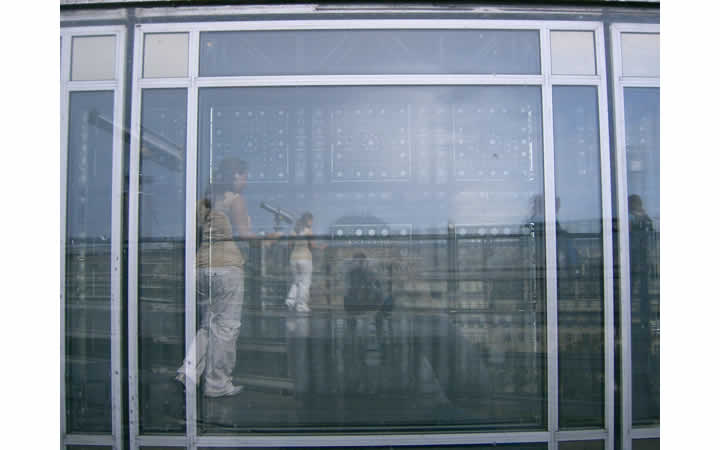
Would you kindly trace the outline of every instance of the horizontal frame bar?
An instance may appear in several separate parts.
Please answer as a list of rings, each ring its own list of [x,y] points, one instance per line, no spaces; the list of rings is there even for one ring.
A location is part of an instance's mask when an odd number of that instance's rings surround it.
[[[96,435],[74,434],[67,434],[64,439],[63,446],[74,445],[104,446],[113,446],[113,439],[111,435]]]
[[[135,443],[138,447],[149,446],[165,446],[186,448],[188,442],[186,437],[183,435],[164,436],[160,435],[148,435],[146,436],[138,436],[135,441]]]
[[[450,6],[452,7],[420,5],[398,7],[394,6],[387,7],[354,5],[350,6],[336,5],[323,6],[314,4],[306,5],[289,5],[280,6],[270,5],[238,5],[193,7],[169,8],[138,8],[135,15],[139,18],[176,17],[199,16],[217,16],[224,17],[234,15],[285,15],[292,14],[297,15],[320,14],[350,14],[399,12],[429,14],[458,14],[481,13],[526,14],[538,11],[538,8],[524,7],[470,6]],[[580,13],[586,16],[599,16],[603,11],[598,7],[548,6],[543,8],[544,12],[559,15],[576,15]]]
[[[406,30],[418,29],[431,30],[454,29],[499,30],[539,30],[545,27],[553,29],[594,30],[598,26],[597,22],[546,21],[494,20],[432,20],[424,19],[414,20],[392,19],[346,19],[342,20],[300,20],[266,21],[216,22],[164,23],[142,24],[143,32],[190,31],[210,32],[215,31],[244,31],[305,30],[309,31],[320,30],[364,30],[383,29]]]
[[[653,427],[651,428],[633,428],[631,432],[631,439],[635,440],[636,439],[660,439],[660,427]]]
[[[598,440],[605,440],[608,438],[608,434],[607,430],[571,430],[567,431],[558,431],[556,435],[558,442],[575,441]]]
[[[637,77],[620,77],[619,82],[622,87],[660,87],[660,82],[659,78],[651,77],[653,78]]]
[[[341,75],[323,76],[309,75],[307,76],[263,76],[198,78],[197,83],[198,87],[240,87],[263,86],[335,86],[378,85],[525,85],[542,85],[542,75],[522,76],[502,75],[383,75],[379,76],[371,75]]]
[[[591,76],[568,76],[558,75],[552,76],[551,74],[550,79],[551,85],[572,85],[595,86],[600,86],[603,82],[603,77],[595,75]]]
[[[197,447],[218,447],[225,446],[248,447],[333,447],[338,446],[345,447],[349,446],[360,447],[405,445],[445,445],[478,444],[522,443],[548,442],[550,432],[521,432],[517,433],[450,434],[425,434],[345,435],[323,436],[227,436],[201,436],[197,438]]]

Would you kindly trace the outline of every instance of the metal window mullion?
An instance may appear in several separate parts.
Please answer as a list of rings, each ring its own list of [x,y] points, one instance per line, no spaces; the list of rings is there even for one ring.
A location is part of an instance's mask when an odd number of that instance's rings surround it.
[[[74,91],[102,91],[115,90],[120,86],[116,80],[103,80],[101,81],[67,81],[67,85],[69,90]]]
[[[123,137],[122,128],[114,125],[113,130],[112,169],[111,226],[111,337],[111,409],[113,444],[114,449],[119,450],[123,448],[124,431],[123,433],[122,368],[123,342],[122,292],[121,280],[122,266],[122,240],[123,236],[122,223],[123,203],[122,199],[123,181]],[[116,46],[115,77],[117,85],[114,91],[114,114],[113,124],[122,123],[124,98],[123,93],[124,72],[123,68],[124,54],[124,32],[115,33],[115,42]]]
[[[191,82],[187,94],[187,140],[186,163],[185,256],[185,354],[189,350],[196,333],[196,225],[197,177],[198,91],[197,83],[199,44],[199,33],[195,31],[190,33],[189,68]],[[188,449],[193,450],[197,449],[197,386],[188,380],[186,392],[186,430]],[[191,373],[189,378],[199,381],[195,372],[196,365],[192,364],[190,369]]]
[[[619,75],[622,71],[622,63],[620,49],[620,32],[613,26],[612,44],[613,48],[613,77],[614,81],[616,152],[616,172],[618,224],[618,237],[620,265],[620,287],[621,315],[622,375],[622,450],[629,450],[633,447],[631,433],[632,427],[632,367],[630,337],[631,313],[630,306],[629,239],[627,197],[627,169],[626,164],[625,135],[624,97]]]
[[[64,443],[65,446],[113,446],[113,440],[112,436],[108,435],[79,434],[70,434],[65,436]]]
[[[619,33],[659,33],[659,25],[655,24],[628,23],[627,23],[617,23],[612,25],[612,29],[618,33],[618,39],[619,37]]]
[[[551,78],[551,83],[554,85],[569,85],[596,86],[602,83],[602,77],[598,76],[574,76],[553,75]]]
[[[557,438],[558,442],[577,441],[600,440],[607,440],[608,438],[612,439],[612,435],[606,430],[566,430],[557,432]],[[603,450],[609,450],[609,447],[605,446]]]
[[[189,86],[189,82],[188,78],[139,78],[135,81],[137,85],[144,89],[147,88],[185,88]]]
[[[391,75],[288,75],[252,76],[199,77],[196,84],[200,87],[230,87],[315,86],[389,85],[540,85],[543,80],[541,75],[476,75],[472,74],[458,75],[426,74],[395,74]]]
[[[651,427],[649,428],[633,428],[631,434],[631,439],[635,440],[636,439],[660,439],[660,427]]]
[[[128,349],[129,425],[130,450],[138,450],[139,422],[139,368],[138,313],[139,309],[138,288],[139,250],[138,245],[139,223],[139,208],[140,134],[142,99],[142,90],[137,82],[141,73],[142,37],[142,31],[136,28],[134,42],[133,86],[131,110],[130,157],[129,177],[128,262]]]
[[[420,446],[429,445],[456,445],[522,443],[536,443],[549,442],[549,433],[545,431],[537,432],[478,433],[428,434],[386,434],[364,435],[302,435],[262,436],[243,435],[229,436],[204,436],[198,437],[198,444],[204,447],[305,447],[309,448],[328,447],[359,447],[416,445]]]
[[[66,415],[66,369],[65,365],[66,351],[65,345],[66,333],[66,319],[65,308],[66,298],[65,294],[66,274],[66,251],[67,229],[67,180],[68,158],[69,118],[69,93],[65,83],[69,69],[70,38],[69,34],[63,34],[61,47],[62,57],[61,69],[60,134],[60,187],[60,273],[60,374],[60,420],[61,446],[65,447],[64,440],[67,432]]]
[[[612,181],[608,108],[608,96],[606,79],[606,68],[603,26],[599,26],[595,31],[595,42],[596,64],[601,80],[597,90],[598,105],[601,176],[602,229],[603,235],[604,310],[605,372],[605,428],[608,432],[605,441],[605,450],[614,450],[615,418],[615,378],[614,355],[615,344],[614,337],[614,296],[612,226]]]
[[[141,436],[138,436],[137,440],[138,446],[147,447],[179,447],[185,449],[187,445],[187,437],[180,435],[145,435]]]
[[[624,87],[660,87],[660,82],[659,78],[651,77],[650,78],[644,77],[624,77],[620,76],[619,83]]]
[[[550,435],[548,450],[557,450],[558,414],[558,347],[557,296],[555,216],[554,142],[552,110],[552,86],[550,82],[550,30],[546,28],[541,31],[541,53],[544,81],[542,86],[543,126],[544,185],[545,207],[546,289],[547,338],[548,428]]]
[[[437,30],[475,29],[490,30],[510,29],[515,30],[537,30],[546,22],[538,21],[473,19],[469,20],[413,19],[341,19],[339,20],[276,20],[264,21],[250,20],[230,22],[226,21],[204,22],[193,22],[153,24],[142,25],[147,32],[228,31],[252,31],[295,30],[301,31],[326,30],[373,30],[377,29],[388,30],[410,30],[414,29]],[[579,22],[576,28],[581,29],[593,23],[584,22]],[[564,22],[555,22],[560,25]]]

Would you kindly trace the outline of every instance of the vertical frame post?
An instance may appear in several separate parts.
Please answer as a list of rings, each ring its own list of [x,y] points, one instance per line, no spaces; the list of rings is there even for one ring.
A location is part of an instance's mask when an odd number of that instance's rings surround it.
[[[604,38],[603,27],[600,25],[594,29],[595,39],[596,67],[601,80],[597,87],[600,147],[601,161],[601,196],[602,208],[604,307],[605,391],[605,427],[607,434],[605,441],[605,450],[614,450],[615,419],[614,414],[615,401],[614,392],[615,379],[614,354],[614,290],[613,269],[611,171],[607,88]]]
[[[70,72],[71,42],[72,38],[69,33],[61,33],[61,66],[60,133],[61,137],[60,148],[60,215],[60,283],[60,353],[60,441],[64,450],[64,437],[67,433],[66,414],[66,371],[65,362],[66,348],[65,344],[66,336],[65,296],[66,262],[67,216],[67,184],[69,121],[69,93],[67,87]]]
[[[142,103],[142,90],[138,84],[142,70],[143,34],[141,28],[135,28],[134,33],[134,52],[132,106],[130,142],[129,174],[130,182],[129,190],[128,251],[128,360],[129,404],[129,425],[130,449],[135,450],[139,447],[137,441],[139,434],[139,384],[138,313],[139,309],[138,298],[138,257],[139,213],[140,197],[139,186],[141,117]]]
[[[124,110],[124,101],[123,92],[125,71],[124,66],[125,32],[122,28],[115,35],[115,78],[117,86],[114,92],[112,178],[112,192],[111,207],[112,211],[111,246],[111,382],[112,408],[113,450],[122,450],[124,438],[123,421],[124,413],[123,408],[122,379],[124,375],[122,361],[124,332],[123,327],[122,263],[123,235],[122,225],[123,201],[123,127],[115,124],[122,123]]]
[[[547,366],[548,425],[549,435],[548,450],[558,450],[557,433],[559,429],[558,416],[558,348],[557,295],[556,254],[556,224],[554,164],[554,145],[552,91],[550,60],[550,28],[545,24],[541,29],[541,63],[543,79],[542,89],[543,125],[544,186],[545,208],[546,289],[547,339]]]
[[[190,86],[188,90],[188,97],[186,171],[186,178],[185,255],[185,352],[189,350],[196,333],[196,214],[197,188],[197,146],[198,124],[198,89],[197,84],[199,57],[199,31],[193,30],[189,36],[188,72],[190,79]],[[190,383],[186,392],[186,418],[188,449],[193,450],[197,449],[197,386]],[[197,376],[193,372],[191,378],[197,381]],[[196,370],[194,364],[190,371]]]

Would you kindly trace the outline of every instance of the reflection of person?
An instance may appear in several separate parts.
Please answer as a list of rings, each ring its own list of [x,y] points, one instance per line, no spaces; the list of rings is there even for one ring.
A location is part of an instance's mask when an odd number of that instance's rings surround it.
[[[629,222],[630,234],[630,259],[631,281],[636,291],[634,295],[636,299],[640,302],[640,313],[643,318],[641,323],[645,324],[649,323],[645,319],[649,320],[648,300],[649,290],[649,252],[651,235],[654,231],[652,221],[644,209],[641,196],[634,194],[628,197]]]
[[[312,255],[311,248],[322,248],[325,246],[309,239],[299,239],[293,241],[290,259],[290,267],[293,280],[286,299],[285,303],[291,310],[295,309],[299,312],[310,312],[308,304],[312,273]],[[313,215],[309,212],[305,212],[297,221],[292,235],[300,237],[304,236],[308,237],[312,236]]]
[[[244,289],[244,257],[232,237],[250,235],[250,222],[242,195],[247,179],[247,166],[242,160],[226,160],[215,173],[211,193],[198,203],[198,219],[200,243],[197,253],[197,268],[198,306],[201,320],[199,330],[186,356],[182,366],[178,369],[176,379],[184,384],[188,378],[195,383],[191,376],[193,366],[198,377],[203,376],[205,395],[209,397],[232,396],[242,391],[242,386],[232,384],[232,374],[236,360],[236,342],[240,331]]]
[[[555,223],[555,229],[558,269],[567,270],[578,270],[579,256],[573,243],[571,234],[562,226],[559,220],[560,198],[556,196],[555,201],[556,220]],[[545,216],[544,199],[541,194],[536,194],[531,198],[530,211],[529,217],[527,222],[531,232],[535,232],[535,236],[540,239],[538,241],[538,255],[544,255],[544,234],[546,230],[545,223]]]
[[[344,309],[349,315],[347,322],[350,341],[350,351],[344,355],[345,365],[349,370],[347,379],[349,390],[355,392],[374,393],[377,389],[379,374],[377,370],[382,358],[380,351],[380,333],[382,329],[382,318],[379,310],[383,302],[383,294],[377,274],[369,267],[366,255],[362,252],[358,252],[353,255],[352,267],[348,272],[346,278],[347,291],[344,300]],[[386,308],[390,309],[389,302]]]
[[[382,294],[379,281],[374,272],[369,269],[366,256],[363,252],[358,252],[353,255],[353,266],[347,274],[347,292],[344,299],[344,307],[347,312],[353,314],[372,312],[376,311],[382,303]]]
[[[657,401],[660,397],[652,394],[658,389],[658,378],[652,375],[659,373],[659,361],[657,353],[651,350],[653,340],[657,342],[650,325],[651,317],[657,319],[656,312],[651,310],[650,279],[650,252],[652,235],[655,232],[652,221],[644,209],[642,199],[639,195],[633,194],[628,197],[630,252],[630,267],[631,299],[633,306],[633,318],[638,317],[637,325],[633,323],[632,337],[633,343],[632,362],[633,376],[643,380],[633,390],[633,406],[642,414],[648,414],[659,409]]]

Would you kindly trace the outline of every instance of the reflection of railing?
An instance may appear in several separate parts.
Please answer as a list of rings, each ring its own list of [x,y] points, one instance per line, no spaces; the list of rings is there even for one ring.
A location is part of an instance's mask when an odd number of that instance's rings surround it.
[[[388,236],[367,246],[355,237],[331,240],[329,236],[233,239],[246,254],[246,291],[235,378],[250,390],[276,394],[271,401],[279,401],[292,392],[297,402],[287,414],[302,414],[303,400],[320,408],[350,408],[355,399],[371,398],[417,409],[438,410],[447,397],[455,407],[472,411],[478,422],[537,424],[542,423],[545,367],[544,236],[518,233],[498,236],[458,236],[453,232],[406,236]],[[141,296],[141,379],[156,392],[166,389],[184,354],[184,239],[141,239],[145,287],[156,286]],[[584,353],[586,336],[602,336],[602,312],[580,296],[573,304],[578,310],[564,316],[559,345],[569,367],[602,367],[602,353]],[[310,315],[299,317],[288,312],[283,302],[290,276],[287,267],[291,242],[309,240],[328,243],[327,249],[314,252]],[[393,298],[392,307],[384,311],[370,310],[355,314],[343,310],[347,287],[346,274],[357,251],[365,253],[367,266],[377,273],[381,290]],[[579,249],[581,264],[597,264],[591,260],[603,257],[593,249],[599,235],[572,235],[573,243]],[[573,407],[578,414],[594,415],[598,404],[594,396]],[[232,418],[218,417],[218,423],[234,423]],[[583,378],[567,375],[566,383]],[[160,400],[154,408],[164,408]]]

